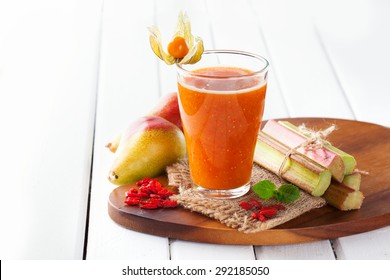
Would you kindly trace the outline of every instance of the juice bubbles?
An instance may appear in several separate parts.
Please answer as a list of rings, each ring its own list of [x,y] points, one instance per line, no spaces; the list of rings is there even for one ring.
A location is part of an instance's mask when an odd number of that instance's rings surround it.
[[[252,70],[244,68],[228,66],[213,66],[192,70],[190,75],[179,74],[178,84],[179,104],[186,142],[191,176],[193,182],[204,195],[223,198],[230,198],[244,195],[249,189],[249,183],[252,169],[254,150],[263,112],[267,85],[266,80],[266,74],[258,75]]]

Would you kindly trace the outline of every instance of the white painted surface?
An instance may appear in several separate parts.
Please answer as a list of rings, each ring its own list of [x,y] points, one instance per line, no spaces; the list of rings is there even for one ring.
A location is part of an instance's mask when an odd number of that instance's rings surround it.
[[[261,25],[270,54],[273,59],[274,68],[291,117],[304,117],[308,116],[350,118],[351,115],[347,101],[342,94],[335,77],[330,67],[314,29],[310,12],[311,2],[302,0],[290,1],[282,1],[252,1],[260,25]]]
[[[172,240],[170,245],[171,251],[171,259],[174,260],[229,260],[233,259],[240,260],[254,260],[255,258],[253,246],[219,245],[221,244],[210,244],[193,242],[178,240]]]
[[[351,236],[340,238],[334,241],[334,247],[335,253],[338,259],[344,259],[363,260],[367,259],[376,260],[390,260],[390,227],[386,227],[372,231]]]
[[[262,0],[164,1],[109,0],[103,1],[40,1],[0,1],[0,121],[2,132],[0,139],[0,217],[2,225],[0,233],[0,258],[35,259],[79,259],[83,257],[85,234],[88,242],[84,253],[87,259],[208,259],[335,259],[390,259],[390,227],[366,233],[337,239],[331,242],[327,240],[304,244],[276,246],[227,246],[174,240],[130,231],[115,224],[107,215],[107,198],[114,186],[107,181],[106,177],[114,156],[104,148],[105,144],[132,121],[148,112],[158,97],[176,89],[175,69],[156,59],[149,47],[147,25],[158,24],[167,43],[170,39],[179,10],[187,10],[192,22],[193,33],[203,37],[206,49],[218,48],[239,49],[260,53],[270,60],[271,67],[264,118],[297,117],[325,117],[355,119],[390,126],[390,88],[388,83],[390,59],[389,13],[390,3],[385,1]],[[89,217],[87,221],[88,187],[91,186]]]
[[[91,193],[90,218],[89,222],[87,259],[169,259],[168,239],[140,233],[128,230],[117,225],[109,217],[107,211],[107,202],[109,194],[117,186],[111,185],[107,179],[108,172],[115,156],[105,148],[105,144],[137,118],[146,114],[158,97],[158,87],[157,64],[148,43],[148,35],[146,27],[153,22],[153,1],[144,1],[135,8],[135,1],[108,1],[104,3],[104,9],[100,66],[99,71],[99,82],[94,151],[94,160]]]
[[[0,238],[0,259],[82,259],[85,230],[87,201],[92,151],[94,114],[96,93],[100,19],[102,10],[101,1],[0,1],[0,125],[1,129],[0,146],[0,219],[1,223]]]
[[[331,260],[335,259],[333,251],[328,241],[320,241],[318,242],[314,242],[303,244],[280,245],[274,246],[256,246],[255,249],[257,259],[276,260],[284,259],[285,260]]]
[[[390,115],[388,105],[390,103],[389,74],[390,57],[387,53],[390,48],[390,34],[389,30],[390,22],[390,1],[370,1],[366,0],[352,1],[339,1],[331,0],[317,6],[313,13],[316,17],[315,23],[319,34],[336,76],[352,108],[357,120],[378,123],[390,127]],[[332,22],[325,16],[329,11],[333,11]],[[343,17],[348,13],[348,21]]]

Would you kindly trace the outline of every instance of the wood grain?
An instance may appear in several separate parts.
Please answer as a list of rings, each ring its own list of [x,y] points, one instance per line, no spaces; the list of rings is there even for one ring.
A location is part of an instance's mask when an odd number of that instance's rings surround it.
[[[334,145],[355,156],[359,168],[369,172],[368,176],[363,176],[361,189],[365,196],[365,200],[361,209],[353,211],[343,212],[329,206],[314,210],[273,229],[253,234],[245,234],[225,226],[216,221],[181,208],[169,210],[164,209],[158,210],[144,210],[124,205],[124,193],[131,185],[120,186],[110,194],[108,206],[109,215],[114,221],[123,226],[133,230],[156,235],[200,242],[224,244],[235,244],[268,245],[302,243],[345,236],[368,231],[390,225],[390,175],[387,171],[390,167],[388,156],[390,149],[390,129],[376,124],[348,120],[316,118],[297,118],[295,119],[285,119],[296,125],[304,123],[309,127],[316,129],[322,129],[334,123],[339,128],[328,138]],[[166,179],[163,175],[160,179],[166,185]]]
[[[0,244],[0,259],[81,259],[83,255],[85,234],[93,143],[96,94],[96,86],[98,82],[97,68],[99,57],[100,27],[103,0],[70,1],[22,0],[20,1],[0,1],[0,125],[1,129],[0,146],[0,219],[1,223]],[[63,202],[59,208],[57,203],[59,196]]]

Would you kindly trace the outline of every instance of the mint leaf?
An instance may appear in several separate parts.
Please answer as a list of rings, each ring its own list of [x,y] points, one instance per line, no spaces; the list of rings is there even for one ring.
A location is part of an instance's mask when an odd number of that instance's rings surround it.
[[[255,184],[253,187],[254,192],[260,197],[264,199],[267,199],[272,198],[276,190],[276,188],[275,184],[268,180],[264,180]]]
[[[275,196],[275,198],[279,201],[286,203],[290,203],[296,200],[300,197],[300,193],[298,188],[294,185],[290,184],[285,184],[278,188],[278,195]]]
[[[278,201],[279,201],[283,202],[284,198],[284,197],[283,193],[282,193],[277,190],[275,190],[274,194],[274,198]]]

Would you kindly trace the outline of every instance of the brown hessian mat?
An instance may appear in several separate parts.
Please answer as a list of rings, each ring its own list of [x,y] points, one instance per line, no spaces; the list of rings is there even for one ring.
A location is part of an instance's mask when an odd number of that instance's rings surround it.
[[[178,194],[172,197],[183,207],[192,211],[197,212],[219,221],[229,227],[234,228],[245,233],[253,233],[272,228],[297,217],[310,210],[324,206],[326,203],[323,198],[314,197],[301,190],[299,199],[291,203],[287,204],[281,203],[273,199],[265,200],[261,199],[252,189],[245,195],[239,198],[233,199],[218,199],[208,198],[201,195],[193,188],[187,159],[179,162],[167,167],[168,180],[170,185],[178,188]],[[252,198],[257,199],[265,206],[277,203],[285,205],[285,210],[281,210],[273,217],[263,222],[256,219],[252,218],[252,212],[244,209],[239,206],[240,202],[244,201],[248,201]],[[252,169],[251,186],[262,180],[270,180],[278,187],[287,182],[275,174],[263,168],[256,164],[254,164]]]

